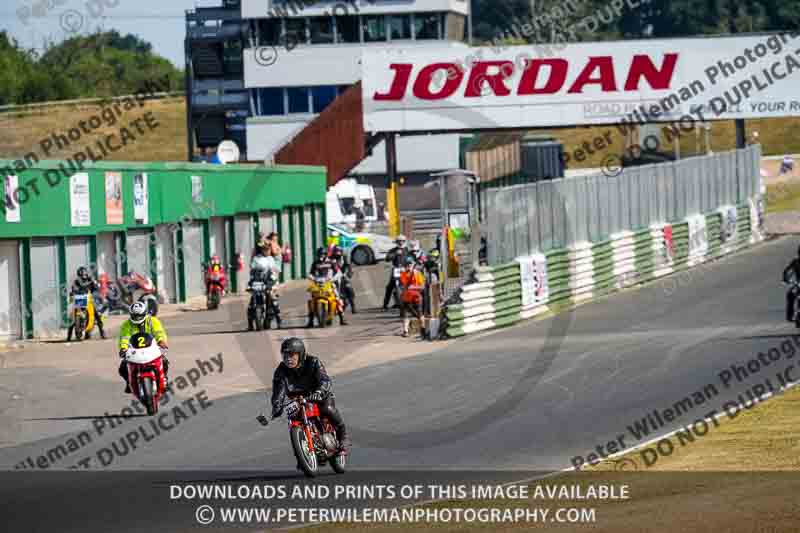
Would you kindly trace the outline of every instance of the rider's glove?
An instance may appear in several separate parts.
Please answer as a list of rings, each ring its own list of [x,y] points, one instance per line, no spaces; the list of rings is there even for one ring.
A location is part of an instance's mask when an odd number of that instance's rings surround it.
[[[324,398],[324,394],[320,391],[316,391],[309,395],[308,400],[314,402],[321,402]]]
[[[122,350],[119,350],[119,357],[124,359],[128,351],[120,349]]]

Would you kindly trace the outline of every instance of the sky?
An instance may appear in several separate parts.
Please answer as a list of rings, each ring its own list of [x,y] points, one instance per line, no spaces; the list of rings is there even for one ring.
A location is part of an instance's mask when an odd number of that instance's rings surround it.
[[[221,6],[221,0],[1,0],[0,5],[0,30],[6,30],[23,48],[36,48],[40,53],[46,41],[51,40],[57,43],[76,34],[91,34],[98,29],[107,30],[115,29],[123,35],[132,33],[151,43],[155,53],[168,59],[180,69],[185,67],[183,44],[185,35],[185,11],[197,7]]]

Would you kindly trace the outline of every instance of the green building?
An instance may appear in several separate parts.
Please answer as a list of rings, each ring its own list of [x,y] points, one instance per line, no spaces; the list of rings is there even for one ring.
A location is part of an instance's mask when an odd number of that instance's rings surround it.
[[[36,163],[0,160],[4,184],[0,233],[0,339],[28,338],[50,335],[67,326],[68,290],[81,264],[95,269],[95,275],[105,274],[112,280],[132,270],[151,277],[168,302],[183,302],[192,297],[205,295],[203,264],[214,254],[229,264],[229,290],[242,293],[247,284],[251,254],[259,233],[279,232],[281,243],[289,244],[293,251],[291,263],[284,265],[283,280],[303,278],[313,259],[313,250],[326,242],[325,206],[326,174],[325,167],[293,166],[229,165],[170,163],[101,162],[76,168],[72,162],[46,161]]]

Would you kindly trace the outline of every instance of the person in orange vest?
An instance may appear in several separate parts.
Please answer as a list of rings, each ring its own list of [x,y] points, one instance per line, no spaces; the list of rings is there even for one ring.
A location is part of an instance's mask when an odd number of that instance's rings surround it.
[[[422,320],[421,309],[423,298],[422,292],[425,287],[425,280],[423,274],[416,269],[415,261],[412,256],[405,257],[405,268],[400,275],[401,303],[401,317],[403,320],[403,337],[408,337],[410,321],[409,313],[413,314],[417,319]]]

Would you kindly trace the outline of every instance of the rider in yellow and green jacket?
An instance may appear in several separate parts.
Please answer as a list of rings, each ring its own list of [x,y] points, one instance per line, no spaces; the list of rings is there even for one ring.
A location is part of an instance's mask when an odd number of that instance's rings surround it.
[[[124,380],[126,385],[125,392],[132,393],[128,384],[128,370],[127,363],[124,359],[129,346],[129,341],[132,336],[138,333],[144,333],[152,336],[159,346],[162,352],[165,377],[168,381],[168,377],[169,362],[166,356],[168,351],[167,336],[162,324],[158,318],[149,315],[147,304],[143,302],[135,302],[130,309],[130,318],[123,323],[120,330],[118,345],[119,351],[119,355],[122,359],[119,369],[119,374]]]

